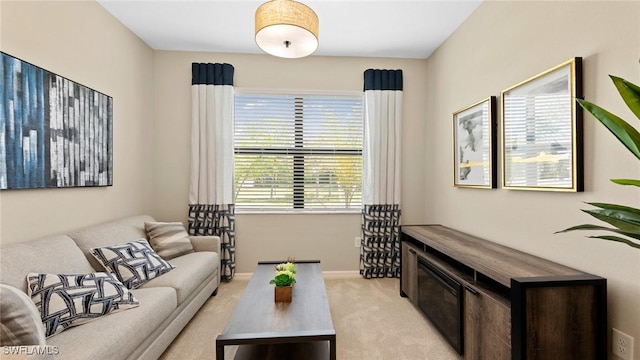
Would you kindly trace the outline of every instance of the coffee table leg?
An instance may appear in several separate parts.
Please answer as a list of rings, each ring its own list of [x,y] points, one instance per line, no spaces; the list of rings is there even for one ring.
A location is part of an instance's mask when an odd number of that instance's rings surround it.
[[[330,350],[330,360],[336,360],[336,339],[334,336],[333,338],[329,340]]]
[[[220,344],[217,340],[216,342],[216,360],[224,360],[224,345]]]

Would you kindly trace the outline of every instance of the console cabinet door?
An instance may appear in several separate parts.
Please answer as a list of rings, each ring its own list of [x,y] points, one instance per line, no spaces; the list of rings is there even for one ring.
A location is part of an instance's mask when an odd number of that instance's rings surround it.
[[[406,242],[402,242],[401,248],[402,254],[402,262],[401,266],[402,276],[402,283],[401,281],[402,290],[407,296],[412,303],[417,304],[418,298],[417,260],[417,254],[415,248]]]
[[[511,336],[510,307],[503,302],[496,300],[481,290],[467,285],[464,297],[464,360],[511,360]]]

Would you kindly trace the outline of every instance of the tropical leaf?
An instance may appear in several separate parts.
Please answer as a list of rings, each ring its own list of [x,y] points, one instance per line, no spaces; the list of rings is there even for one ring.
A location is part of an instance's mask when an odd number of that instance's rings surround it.
[[[619,242],[626,244],[632,247],[640,249],[640,244],[639,244],[627,239],[615,236],[610,236],[605,235],[601,236],[589,236],[589,238],[595,238],[612,241]]]
[[[637,130],[624,120],[602,108],[588,101],[580,99],[577,99],[578,103],[591,114],[614,134],[639,160],[640,158],[640,134]]]
[[[627,212],[635,214],[640,216],[640,209],[627,206],[614,204],[593,202],[588,202],[587,204],[603,209],[614,210],[618,210]]]
[[[628,185],[640,187],[640,180],[632,179],[611,179],[611,181],[617,184],[622,185]]]
[[[562,233],[577,230],[599,230],[612,232],[627,236],[636,239],[640,240],[640,229],[636,231],[621,230],[619,229],[611,228],[595,225],[588,224],[580,225],[556,232],[557,233]]]
[[[590,236],[588,237],[623,243],[634,248],[640,249],[640,244],[635,241],[640,239],[640,209],[622,205],[603,203],[588,203],[599,209],[581,210],[594,217],[615,227],[611,228],[597,225],[585,224],[571,227],[555,233],[562,233],[577,230],[597,230],[611,232],[625,236],[632,239],[611,235]],[[585,100],[576,99],[580,106],[590,113],[614,135],[636,158],[640,159],[640,133],[626,121],[597,105]],[[609,75],[621,96],[631,111],[640,119],[640,86],[618,77]],[[634,179],[610,179],[616,184],[640,187],[640,180]]]
[[[621,211],[596,209],[597,210],[581,210],[600,220],[608,223],[614,226],[619,229],[631,231],[640,230],[640,216],[634,215],[636,214]]]
[[[610,76],[623,99],[632,112],[640,119],[640,87],[630,82],[619,77],[614,76],[610,75]]]

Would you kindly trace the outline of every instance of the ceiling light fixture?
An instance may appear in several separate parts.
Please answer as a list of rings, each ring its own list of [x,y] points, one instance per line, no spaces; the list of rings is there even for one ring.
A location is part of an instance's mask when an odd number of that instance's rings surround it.
[[[271,0],[259,6],[255,14],[255,39],[258,46],[265,52],[274,56],[286,58],[301,58],[311,54],[318,48],[318,17],[312,9],[302,3],[291,0]]]

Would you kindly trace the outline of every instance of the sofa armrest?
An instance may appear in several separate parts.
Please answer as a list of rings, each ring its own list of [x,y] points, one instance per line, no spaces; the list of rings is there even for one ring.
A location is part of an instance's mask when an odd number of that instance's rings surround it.
[[[208,251],[217,253],[220,259],[222,258],[221,249],[221,241],[219,236],[188,236],[191,242],[195,252],[201,252]],[[221,267],[219,262],[218,267],[218,284],[220,283],[221,277]]]
[[[221,251],[220,238],[219,236],[189,236],[193,247],[195,252],[208,251],[215,252],[220,255]]]

